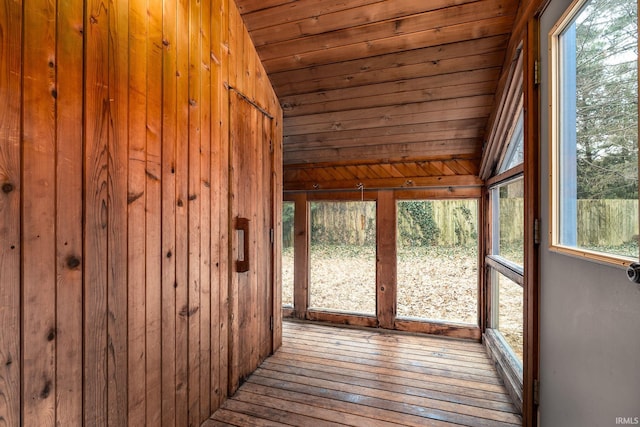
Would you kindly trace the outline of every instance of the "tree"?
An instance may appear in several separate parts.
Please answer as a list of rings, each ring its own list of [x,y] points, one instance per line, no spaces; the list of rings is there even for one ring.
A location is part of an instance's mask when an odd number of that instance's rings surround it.
[[[578,199],[638,199],[638,90],[637,57],[638,50],[637,13],[637,2],[625,0],[592,0],[586,4],[576,20],[576,66],[577,112],[576,123],[577,129]]]

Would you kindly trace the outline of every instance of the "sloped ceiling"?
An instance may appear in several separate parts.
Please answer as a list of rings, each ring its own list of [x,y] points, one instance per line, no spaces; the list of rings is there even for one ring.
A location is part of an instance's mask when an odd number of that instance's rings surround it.
[[[407,177],[408,169],[417,177],[440,176],[431,174],[477,175],[485,134],[518,4],[511,0],[235,0],[284,110],[284,147],[285,181],[306,177],[316,189],[322,181],[375,179],[379,180],[394,176]],[[353,167],[361,174],[346,174],[335,166]]]

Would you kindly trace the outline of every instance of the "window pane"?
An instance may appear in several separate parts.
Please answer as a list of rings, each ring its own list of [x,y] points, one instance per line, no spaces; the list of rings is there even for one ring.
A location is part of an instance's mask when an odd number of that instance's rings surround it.
[[[637,63],[637,2],[624,0],[593,0],[587,2],[563,27],[558,36],[558,50],[556,54],[559,63],[557,89],[560,110],[556,116],[558,132],[556,198],[559,225],[555,241],[564,246],[582,248],[614,255],[638,257],[638,156],[637,133],[638,120]]]
[[[401,317],[409,317],[472,324],[477,324],[478,255],[477,222],[478,204],[476,200],[442,200],[428,201],[397,201],[397,315]]]
[[[500,256],[522,267],[524,266],[524,180],[522,177],[497,187],[492,190],[494,216],[493,223],[493,242],[492,253]]]
[[[523,356],[523,288],[516,283],[494,270],[493,276],[494,278],[493,282],[498,284],[498,306],[497,325],[492,325],[497,328],[522,364]]]
[[[317,308],[375,315],[376,311],[376,202],[371,202],[310,202],[311,218],[310,280],[309,296],[310,300],[310,308]]]
[[[502,173],[524,162],[524,112],[521,111],[515,124],[512,135],[508,144],[508,147],[504,158],[498,170],[498,173]]]
[[[283,234],[282,239],[282,305],[293,307],[294,260],[294,226],[295,202],[283,202],[282,229]]]

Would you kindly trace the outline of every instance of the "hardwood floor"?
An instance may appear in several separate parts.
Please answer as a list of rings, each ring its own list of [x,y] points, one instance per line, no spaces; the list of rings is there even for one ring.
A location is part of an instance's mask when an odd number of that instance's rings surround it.
[[[285,321],[283,327],[283,346],[251,375],[234,396],[230,399],[204,423],[203,427],[228,426],[367,426],[521,426],[521,420],[481,344],[434,337],[426,337]]]

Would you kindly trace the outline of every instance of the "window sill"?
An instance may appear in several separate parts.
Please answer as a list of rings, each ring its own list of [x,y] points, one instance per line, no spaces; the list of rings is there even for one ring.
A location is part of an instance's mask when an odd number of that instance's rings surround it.
[[[626,268],[631,264],[638,261],[636,258],[626,257],[619,255],[612,255],[580,248],[570,247],[559,245],[550,245],[549,250],[553,252],[569,256],[575,258],[594,262],[611,266],[617,266],[622,268]]]

